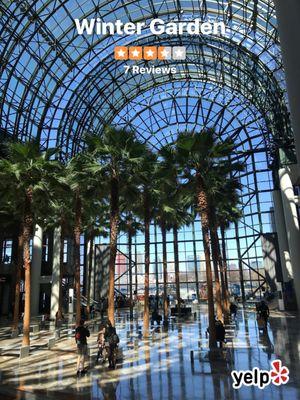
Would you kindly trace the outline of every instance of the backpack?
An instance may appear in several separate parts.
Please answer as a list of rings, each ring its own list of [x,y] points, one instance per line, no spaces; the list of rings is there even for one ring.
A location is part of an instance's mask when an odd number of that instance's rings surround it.
[[[81,343],[81,338],[82,340],[80,331],[77,331],[75,334],[75,339],[76,343],[80,345]]]

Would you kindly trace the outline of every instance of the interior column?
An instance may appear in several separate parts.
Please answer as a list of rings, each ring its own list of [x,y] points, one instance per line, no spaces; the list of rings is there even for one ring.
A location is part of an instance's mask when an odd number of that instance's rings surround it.
[[[31,276],[31,316],[37,316],[39,313],[40,291],[40,282],[41,272],[43,240],[43,233],[42,229],[39,225],[35,225],[33,239],[32,257]]]
[[[51,297],[51,303],[50,318],[55,320],[56,312],[58,311],[59,301],[60,279],[60,247],[61,231],[61,227],[54,228],[53,241],[53,251],[52,274]]]
[[[297,299],[298,309],[300,309],[300,269],[298,265],[300,258],[300,240],[299,223],[295,198],[293,186],[291,178],[291,173],[288,167],[279,169],[279,178],[284,216],[287,235],[288,245],[290,252],[292,271],[294,279],[294,283],[295,291]]]
[[[300,48],[299,33],[300,27],[299,23],[300,11],[300,0],[274,0],[276,10],[283,60],[285,68],[286,77],[289,101],[291,112],[293,131],[294,131],[296,146],[297,159],[300,160],[300,72]]]

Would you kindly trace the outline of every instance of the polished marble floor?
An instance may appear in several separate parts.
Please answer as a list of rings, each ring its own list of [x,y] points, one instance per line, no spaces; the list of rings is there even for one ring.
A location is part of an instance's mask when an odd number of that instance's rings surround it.
[[[51,399],[59,400],[88,399],[154,400],[217,399],[256,400],[300,399],[300,331],[299,319],[296,315],[272,311],[268,335],[259,335],[255,315],[251,310],[239,310],[236,322],[227,328],[228,342],[224,351],[216,357],[208,357],[206,331],[208,321],[206,306],[194,306],[192,318],[179,322],[172,320],[167,330],[154,330],[148,340],[143,339],[141,332],[142,322],[141,314],[136,312],[134,323],[130,323],[127,310],[119,312],[116,325],[120,338],[121,357],[116,370],[108,370],[107,365],[95,365],[97,331],[92,332],[89,341],[91,355],[89,363],[89,371],[84,377],[76,378],[76,350],[73,336],[61,339],[52,350],[45,349],[46,338],[42,338],[33,341],[34,350],[29,357],[22,360],[17,359],[15,349],[20,344],[20,339],[7,339],[5,327],[0,330],[0,347],[11,345],[11,350],[4,351],[0,356],[0,399],[24,399],[28,400]],[[280,386],[270,385],[263,390],[245,386],[238,390],[232,388],[231,371],[251,369],[257,367],[269,371],[271,361],[279,357],[290,370],[290,379],[287,385]],[[194,350],[194,361],[192,364],[190,353]]]

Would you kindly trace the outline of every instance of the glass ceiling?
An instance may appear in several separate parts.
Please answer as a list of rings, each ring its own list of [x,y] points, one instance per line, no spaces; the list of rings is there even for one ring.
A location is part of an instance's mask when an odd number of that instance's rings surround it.
[[[136,129],[139,135],[157,149],[163,144],[174,139],[179,130],[215,126],[223,136],[231,135],[239,144],[239,152],[255,148],[257,137],[262,134],[270,164],[275,156],[274,145],[290,145],[292,136],[288,114],[282,63],[273,0],[146,0],[136,1],[116,0],[112,1],[74,0],[13,1],[5,0],[0,3],[0,117],[2,132],[24,139],[39,136],[43,146],[61,146],[63,158],[80,151],[85,131],[101,134],[104,124],[112,123]],[[228,29],[225,37],[207,36],[154,36],[146,26],[141,36],[119,36],[77,35],[73,19],[100,17],[105,22],[117,20],[149,23],[152,18],[160,18],[166,21],[185,21],[198,18],[202,20],[213,19],[225,23]],[[187,47],[187,59],[183,61],[157,61],[156,65],[176,65],[178,71],[172,75],[136,75],[124,73],[124,62],[116,62],[113,57],[114,45],[181,45]]]

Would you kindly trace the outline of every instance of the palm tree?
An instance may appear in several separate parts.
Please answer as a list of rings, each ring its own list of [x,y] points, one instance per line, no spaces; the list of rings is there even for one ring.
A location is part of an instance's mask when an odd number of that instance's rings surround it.
[[[183,226],[190,224],[193,220],[193,216],[190,211],[194,200],[183,191],[183,186],[179,179],[179,175],[178,168],[174,146],[167,144],[166,146],[162,147],[159,153],[161,160],[157,174],[160,187],[160,193],[159,198],[162,206],[160,212],[167,230],[173,230],[174,256],[175,279],[176,287],[176,295],[178,310],[178,315],[180,315],[180,305],[181,301],[180,290],[179,265],[178,236],[178,229]],[[163,248],[167,246],[164,245],[164,234],[163,237]]]
[[[142,226],[140,222],[136,219],[134,213],[131,211],[127,211],[121,216],[120,230],[127,233],[128,252],[129,278],[129,292],[130,314],[130,319],[133,319],[133,291],[132,268],[133,262],[132,255],[132,240],[134,236],[135,236],[137,232],[142,230]],[[127,196],[126,207],[132,204]]]
[[[3,237],[2,231],[6,228],[12,228],[12,230],[18,229],[17,248],[17,252],[15,260],[14,300],[13,307],[13,319],[12,330],[13,332],[17,331],[18,327],[20,311],[20,291],[23,267],[23,231],[22,220],[23,216],[20,207],[16,203],[19,199],[11,196],[11,182],[5,178],[7,178],[6,174],[0,174],[0,226],[2,227],[0,239],[2,243]],[[11,141],[0,140],[0,159],[4,159],[8,157],[8,145]],[[14,227],[18,225],[18,228]]]
[[[52,190],[50,198],[50,210],[46,209],[44,214],[40,216],[39,224],[43,226],[47,230],[51,230],[60,227],[59,248],[59,289],[57,305],[57,311],[56,315],[57,320],[61,320],[63,315],[63,285],[62,285],[64,273],[64,243],[66,235],[71,231],[73,218],[72,207],[72,202],[73,194],[71,189],[66,180],[66,166],[62,163],[60,163],[53,182],[51,186]]]
[[[179,192],[175,198],[175,203],[177,206],[176,213],[174,214],[172,226],[173,230],[174,252],[174,260],[175,276],[176,290],[176,294],[178,313],[179,317],[181,314],[181,306],[180,283],[179,260],[178,233],[178,230],[182,227],[190,225],[193,221],[195,217],[193,213],[189,209],[189,203],[187,198],[182,198]]]
[[[227,159],[234,147],[233,143],[229,140],[221,141],[217,140],[215,132],[210,128],[198,133],[192,132],[186,132],[179,134],[176,145],[178,161],[182,170],[182,178],[189,186],[193,190],[197,197],[197,206],[201,221],[205,259],[208,297],[209,334],[209,344],[210,348],[216,347],[216,336],[214,312],[214,306],[213,285],[211,265],[210,243],[209,202],[209,192],[211,193],[212,188],[218,187],[219,183],[219,167],[228,163]]]
[[[175,202],[172,203],[177,189],[176,185],[177,179],[177,175],[176,164],[174,163],[173,151],[170,145],[166,145],[160,150],[159,155],[161,159],[157,166],[154,185],[158,193],[157,202],[155,209],[155,213],[156,221],[161,230],[162,238],[163,268],[163,300],[164,324],[166,325],[168,321],[168,308],[167,289],[168,283],[167,262],[167,231],[171,230],[173,226],[173,217],[177,210],[173,207]]]
[[[94,156],[87,151],[83,151],[70,159],[66,166],[65,175],[62,180],[62,183],[66,184],[72,192],[72,220],[74,247],[74,276],[75,284],[76,306],[76,324],[79,324],[81,317],[81,294],[80,271],[80,237],[84,230],[84,219],[89,213],[92,207],[91,204],[94,204],[94,199],[100,196],[101,190],[102,189],[99,184],[99,180],[101,181],[102,176],[99,172],[94,170]]]
[[[221,234],[222,254],[220,248],[218,251],[220,255],[219,257],[220,261],[220,270],[224,277],[224,287],[223,292],[227,293],[226,294],[226,309],[229,310],[229,294],[228,287],[227,264],[226,247],[225,230],[229,227],[231,223],[236,223],[241,218],[242,214],[241,210],[238,207],[240,203],[240,199],[239,192],[242,187],[240,181],[236,178],[231,178],[224,181],[223,190],[216,196],[215,201],[216,207],[215,211],[216,217],[216,223],[215,232],[219,226]],[[239,169],[243,168],[242,164]],[[216,240],[218,239],[216,236]]]
[[[31,271],[30,248],[30,237],[32,234],[34,221],[38,216],[40,212],[48,207],[48,197],[50,177],[58,169],[58,163],[52,159],[55,152],[54,150],[41,151],[38,141],[35,140],[24,143],[9,143],[7,157],[0,159],[0,180],[10,182],[6,195],[9,196],[15,210],[22,213],[22,239],[20,239],[20,246],[23,242],[23,251],[25,275],[25,304],[23,324],[23,345],[27,347],[30,343],[29,331],[30,333],[30,279]]]
[[[84,228],[83,228],[87,235],[87,239],[90,243],[87,258],[87,274],[88,274],[86,295],[87,299],[87,315],[90,316],[91,296],[91,282],[93,263],[95,240],[95,238],[100,236],[107,237],[107,233],[109,228],[108,223],[108,206],[99,198],[93,199],[93,201],[86,205],[87,209],[85,209],[84,217]]]
[[[161,209],[157,210],[156,211],[156,219],[157,223],[161,230],[162,238],[162,242],[163,264],[163,305],[164,321],[164,325],[166,325],[168,321],[168,308],[167,287],[168,283],[167,260],[167,227],[166,222],[165,209],[167,206],[162,203],[161,205]],[[161,196],[159,200],[162,200]]]
[[[136,172],[136,179],[138,179],[139,185],[138,184],[139,195],[134,208],[135,213],[144,224],[143,228],[144,234],[145,250],[144,248],[145,258],[144,287],[144,302],[143,325],[143,331],[145,337],[149,335],[149,324],[150,320],[149,313],[149,283],[150,261],[150,225],[154,215],[154,208],[157,200],[157,191],[154,184],[157,162],[157,155],[153,153],[146,145],[142,154],[143,159]]]
[[[211,241],[211,249],[213,265],[214,270],[215,286],[215,294],[216,300],[217,316],[218,320],[223,321],[223,307],[226,312],[226,295],[224,291],[225,288],[224,285],[223,275],[221,271],[222,293],[221,292],[221,288],[219,274],[219,263],[220,259],[219,244],[216,223],[215,212],[210,202],[209,221]],[[223,297],[223,302],[221,301]]]
[[[141,161],[141,156],[144,150],[144,145],[137,140],[135,133],[121,129],[117,129],[113,127],[106,127],[101,137],[93,136],[87,136],[86,141],[88,149],[94,156],[96,161],[94,170],[102,169],[104,178],[109,182],[110,216],[110,247],[109,270],[108,310],[108,318],[114,326],[114,291],[115,269],[115,264],[117,249],[117,239],[119,230],[120,208],[120,196],[123,190],[130,179],[135,174],[135,170]]]
[[[162,174],[163,169],[159,166],[158,193],[159,194],[155,210],[155,216],[157,223],[161,228],[162,236],[163,262],[163,270],[164,292],[163,300],[164,306],[164,322],[167,323],[168,312],[167,291],[168,280],[167,265],[167,232],[171,230],[173,231],[174,248],[174,265],[175,273],[176,295],[178,311],[178,315],[180,315],[180,304],[181,300],[180,293],[179,262],[178,239],[178,229],[182,226],[188,225],[192,221],[192,217],[188,210],[190,204],[187,200],[187,196],[182,196],[179,184],[176,188],[174,181],[174,185],[169,185],[170,182],[167,176]]]
[[[20,223],[18,236],[17,255],[17,259],[15,271],[15,292],[14,305],[13,320],[12,331],[17,331],[18,327],[19,318],[20,312],[20,292],[22,275],[23,261],[23,250],[24,244],[22,232],[23,232],[23,227]]]
[[[2,231],[7,228],[13,231],[18,230],[17,241],[17,248],[16,255],[14,258],[14,265],[15,269],[14,280],[14,288],[13,317],[12,332],[17,331],[18,327],[19,318],[20,312],[20,288],[22,276],[23,264],[23,231],[21,210],[16,208],[15,199],[11,199],[9,198],[11,194],[9,188],[10,182],[2,182],[2,178],[6,176],[0,174],[0,226],[2,227]],[[1,239],[2,241],[2,234]]]

